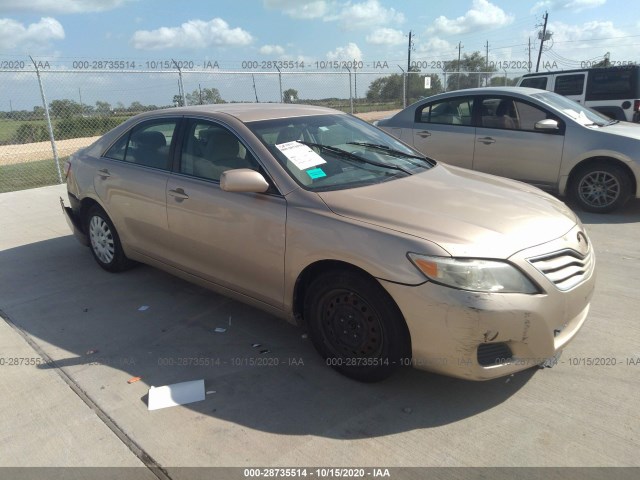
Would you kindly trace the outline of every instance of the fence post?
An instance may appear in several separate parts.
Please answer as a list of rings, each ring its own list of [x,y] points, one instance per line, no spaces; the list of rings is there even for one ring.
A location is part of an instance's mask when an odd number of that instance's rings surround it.
[[[179,74],[179,87],[180,93],[182,98],[183,106],[187,106],[186,98],[186,94],[185,94],[183,82],[181,69],[177,63],[173,58],[172,61],[177,69]]]
[[[407,107],[406,106],[406,85],[407,81],[406,74],[405,70],[399,65],[398,64],[398,68],[400,68],[402,72],[403,85],[402,90],[403,98],[402,103],[403,101],[403,108]]]
[[[283,98],[282,83],[282,79],[281,72],[280,68],[276,65],[275,67],[278,71],[279,82],[280,98],[280,103],[282,103],[284,102]]]
[[[46,119],[54,159],[56,166],[59,183],[61,184],[63,183],[58,154],[57,147],[55,140],[52,124],[50,116],[49,109],[46,99],[40,74],[38,67],[34,59],[30,56],[32,62],[36,71],[38,81]]]
[[[348,72],[349,87],[350,107],[350,113],[354,115],[353,99],[352,86],[351,75],[351,71],[349,67],[345,66],[349,73]]]

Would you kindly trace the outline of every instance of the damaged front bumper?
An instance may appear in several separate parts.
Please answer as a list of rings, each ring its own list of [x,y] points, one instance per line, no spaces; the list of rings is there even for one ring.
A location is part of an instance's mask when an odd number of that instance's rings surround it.
[[[530,261],[545,252],[561,252],[579,247],[568,243],[576,243],[579,230],[583,244],[589,241],[581,229],[571,231],[564,238],[515,254],[510,260],[528,274],[542,289],[540,294],[488,293],[459,290],[428,282],[418,286],[410,286],[384,281],[380,281],[394,299],[402,312],[411,335],[412,355],[411,364],[416,368],[470,380],[488,380],[538,366],[554,366],[564,348],[575,336],[586,320],[595,284],[595,256],[590,245],[586,253],[584,246],[581,253],[584,257],[584,273],[577,284],[563,290],[549,280],[549,275],[539,271]]]
[[[65,206],[64,200],[60,196],[60,203],[63,213],[68,224],[70,228],[74,235],[80,243],[86,246],[89,246],[89,240],[83,229],[81,220],[74,212],[70,207]]]

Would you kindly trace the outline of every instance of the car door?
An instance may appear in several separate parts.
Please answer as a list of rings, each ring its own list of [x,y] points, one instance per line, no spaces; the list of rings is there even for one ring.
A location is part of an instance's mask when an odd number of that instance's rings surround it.
[[[171,262],[179,268],[204,279],[280,308],[283,304],[286,209],[286,200],[273,187],[265,193],[249,193],[227,192],[221,189],[219,180],[222,172],[234,168],[249,168],[264,172],[252,154],[234,133],[221,124],[201,119],[188,119],[186,123],[180,149],[179,169],[169,178],[166,188],[167,214],[174,250]]]
[[[543,107],[517,98],[505,96],[483,96],[476,99],[476,120],[477,126],[473,169],[479,171],[524,181],[546,189],[552,189],[557,185],[564,144],[564,126],[559,118]],[[560,126],[559,130],[551,133],[535,130],[535,123],[545,119],[553,119],[558,121]]]
[[[467,168],[472,168],[475,134],[475,128],[472,124],[473,97],[455,97],[449,99],[426,103],[416,109],[412,133],[413,146],[418,150],[431,158],[454,165]]]
[[[94,177],[94,188],[105,209],[115,226],[126,250],[132,250],[156,258],[164,256],[169,245],[165,193],[171,162],[172,147],[175,141],[179,118],[164,118],[144,122],[135,126],[116,141],[106,152],[96,166]]]

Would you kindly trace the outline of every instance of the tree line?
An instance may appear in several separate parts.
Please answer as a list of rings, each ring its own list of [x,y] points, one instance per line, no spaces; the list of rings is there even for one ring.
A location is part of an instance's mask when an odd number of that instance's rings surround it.
[[[367,100],[373,102],[383,102],[396,101],[403,98],[403,88],[406,88],[407,103],[412,103],[423,97],[433,95],[444,91],[444,87],[439,75],[434,74],[418,75],[420,69],[412,66],[409,70],[405,86],[403,75],[399,74],[394,74],[376,79],[371,84],[366,94]],[[452,90],[481,87],[486,85],[493,86],[512,86],[516,84],[519,78],[510,79],[502,76],[495,76],[491,73],[496,71],[495,67],[488,66],[485,58],[479,51],[471,54],[464,54],[460,60],[445,61],[442,75],[445,79],[447,90]],[[430,77],[430,89],[425,89],[425,77]]]

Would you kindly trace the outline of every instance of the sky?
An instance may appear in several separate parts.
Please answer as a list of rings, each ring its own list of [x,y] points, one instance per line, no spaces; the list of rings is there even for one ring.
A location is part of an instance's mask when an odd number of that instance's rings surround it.
[[[160,69],[174,58],[184,69],[255,70],[274,71],[274,64],[289,70],[327,70],[354,64],[362,71],[381,71],[398,72],[407,66],[408,35],[411,31],[413,41],[411,59],[423,71],[441,71],[441,61],[456,59],[459,52],[463,55],[479,51],[484,57],[488,43],[489,62],[504,73],[526,71],[530,53],[535,67],[544,13],[548,12],[548,31],[552,32],[543,52],[541,70],[579,68],[602,59],[607,52],[614,63],[640,63],[640,21],[638,0],[389,0],[15,0],[0,0],[0,70],[31,67],[28,55],[52,69],[77,70],[102,65],[96,61],[111,61],[110,69],[135,65],[136,69]]]

